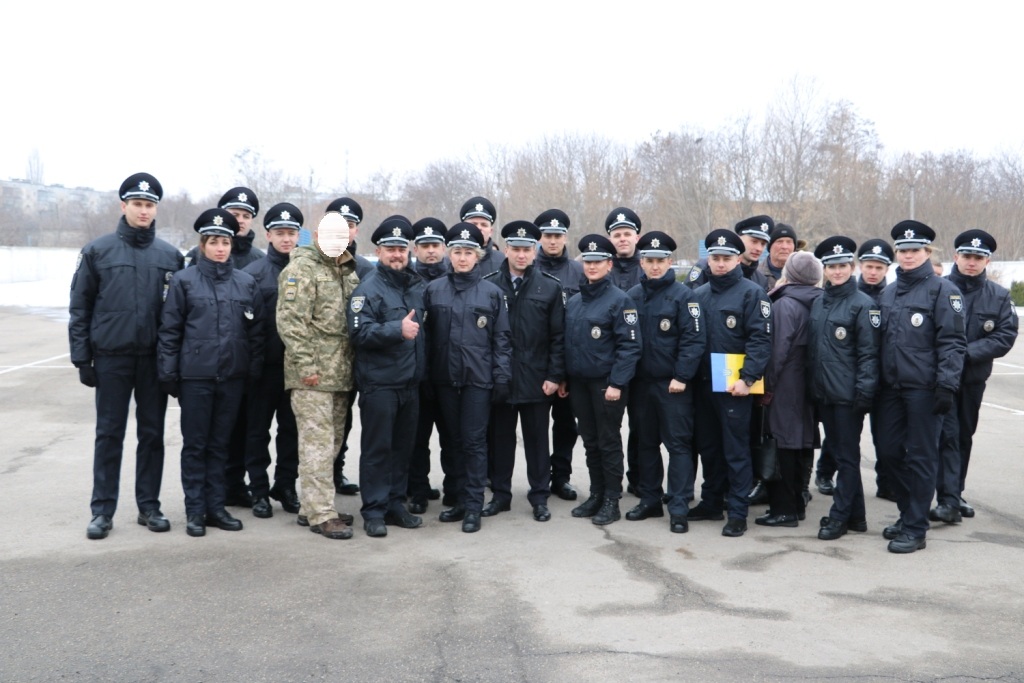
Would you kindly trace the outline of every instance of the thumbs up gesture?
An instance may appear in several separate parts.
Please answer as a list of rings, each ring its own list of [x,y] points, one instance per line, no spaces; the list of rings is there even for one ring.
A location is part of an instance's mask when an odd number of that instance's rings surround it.
[[[401,325],[402,335],[403,339],[410,340],[415,339],[419,331],[420,325],[412,319],[415,315],[415,310],[410,310],[406,317],[402,319]]]

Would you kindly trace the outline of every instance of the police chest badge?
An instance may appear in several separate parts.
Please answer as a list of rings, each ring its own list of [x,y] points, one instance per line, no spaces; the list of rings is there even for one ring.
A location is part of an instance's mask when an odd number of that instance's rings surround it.
[[[835,334],[836,339],[842,341],[847,337],[847,330],[843,327],[836,327]]]
[[[593,339],[599,339],[601,336],[601,331],[600,327],[596,326],[594,326],[591,330],[591,335]]]
[[[671,321],[667,318],[662,318],[659,324],[660,331],[669,331],[671,327]]]
[[[983,330],[988,333],[994,330],[995,324],[994,320],[986,320],[983,324]]]
[[[254,318],[254,313],[252,309],[247,307],[244,311],[244,317],[248,320],[253,320]]]
[[[360,296],[356,297],[352,297],[351,300],[350,305],[352,312],[357,313],[361,312],[364,306],[365,300],[365,296]]]
[[[737,324],[737,320],[735,316],[729,315],[725,321],[726,326],[730,329],[735,328]]]
[[[486,316],[480,315],[476,321],[477,327],[482,329],[487,326],[487,320]]]
[[[952,308],[955,312],[959,313],[963,311],[963,306],[962,297],[959,295],[949,295],[949,301]]]
[[[624,309],[623,314],[625,322],[630,326],[635,325],[638,319],[637,310],[635,309]]]
[[[924,323],[924,318],[922,314],[918,313],[914,313],[911,317],[911,323],[914,328],[919,327]]]
[[[764,318],[769,318],[771,313],[771,305],[769,301],[760,301],[760,312]]]
[[[880,328],[881,314],[880,310],[869,310],[869,321],[873,328]]]

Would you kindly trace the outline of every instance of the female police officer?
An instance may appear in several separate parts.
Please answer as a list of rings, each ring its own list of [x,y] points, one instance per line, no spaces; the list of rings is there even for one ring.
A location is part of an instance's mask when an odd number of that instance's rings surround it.
[[[233,236],[239,231],[235,217],[223,209],[208,209],[193,224],[200,236],[198,266],[181,271],[172,278],[166,297],[158,340],[158,367],[161,386],[171,396],[180,396],[183,443],[181,469],[187,519],[187,533],[191,536],[204,536],[206,523],[228,531],[242,530],[242,523],[225,510],[225,465],[229,440],[248,379],[258,378],[262,370],[264,340],[262,298],[253,276],[233,268],[230,260]]]

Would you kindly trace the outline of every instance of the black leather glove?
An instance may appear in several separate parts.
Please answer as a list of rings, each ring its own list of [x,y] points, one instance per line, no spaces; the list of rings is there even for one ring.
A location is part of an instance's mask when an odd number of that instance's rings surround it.
[[[97,380],[95,370],[92,365],[80,365],[78,367],[80,382],[87,387],[93,388],[97,386]]]
[[[858,394],[855,399],[854,406],[855,412],[861,415],[869,413],[873,405],[873,401],[871,398],[861,394]]]
[[[934,403],[932,413],[936,415],[945,415],[953,408],[954,400],[954,393],[948,389],[938,387],[935,391]]]
[[[510,397],[510,385],[507,383],[495,383],[492,390],[491,399],[491,404],[500,404],[507,403]]]
[[[177,398],[179,393],[179,386],[178,382],[172,381],[162,381],[158,383],[162,392],[174,398]]]

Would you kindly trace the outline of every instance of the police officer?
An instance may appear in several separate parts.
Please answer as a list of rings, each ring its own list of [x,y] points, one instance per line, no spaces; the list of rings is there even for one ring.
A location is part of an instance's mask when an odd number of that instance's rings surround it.
[[[445,499],[441,503],[452,507],[456,504],[451,473],[453,472],[451,442],[435,401],[433,386],[427,377],[420,383],[420,400],[415,439],[409,468],[408,511],[414,514],[421,514],[427,511],[428,501],[441,498],[440,490],[431,487],[429,482],[430,464],[430,441],[431,433],[436,426],[440,448],[440,459],[444,480]],[[446,275],[451,268],[445,254],[444,236],[448,227],[436,217],[426,217],[413,224],[415,261],[414,270],[426,284]]]
[[[589,517],[596,525],[606,525],[620,519],[619,501],[622,493],[623,459],[621,423],[629,394],[629,387],[642,351],[642,343],[637,306],[624,291],[615,286],[610,277],[616,248],[604,235],[592,234],[583,237],[579,243],[586,283],[581,286],[581,291],[568,301],[566,313],[566,368],[569,379],[568,391],[586,453],[586,460],[590,478],[590,497],[571,511],[574,517]]]
[[[253,277],[231,266],[232,240],[240,228],[234,216],[223,208],[203,211],[193,225],[200,238],[197,267],[185,269],[172,278],[162,313],[158,342],[159,377],[162,389],[171,396],[180,397],[182,438],[181,473],[187,519],[187,534],[194,537],[204,536],[207,524],[229,531],[242,530],[243,523],[226,512],[224,467],[228,444],[243,398],[246,382],[262,375],[264,346],[263,298]]]
[[[399,216],[382,221],[371,237],[379,260],[374,275],[362,281],[353,293],[347,313],[352,342],[356,349],[355,375],[360,391],[361,442],[360,475],[364,529],[371,538],[387,536],[387,523],[409,529],[421,526],[423,519],[408,512],[404,504],[408,487],[408,467],[416,433],[409,428],[417,423],[420,385],[426,376],[425,334],[419,327],[424,315],[423,300],[424,282],[409,265],[409,244],[414,238],[413,227]]]
[[[494,496],[482,512],[482,516],[491,516],[510,509],[512,477],[515,459],[517,418],[521,422],[528,480],[530,485],[528,497],[535,521],[546,522],[551,516],[547,504],[551,472],[548,426],[551,398],[565,381],[564,339],[565,303],[561,285],[556,278],[534,268],[540,231],[534,223],[527,221],[512,221],[502,228],[501,234],[506,244],[506,258],[496,272],[484,278],[502,289],[508,309],[512,354],[510,394],[506,403],[495,403],[492,409],[493,458],[491,484]]]
[[[484,253],[480,260],[479,266],[482,276],[495,272],[505,257],[492,240],[493,226],[497,216],[496,209],[491,201],[483,197],[477,196],[469,199],[463,204],[460,210],[460,221],[471,223],[478,228],[484,239]]]
[[[81,383],[96,390],[96,430],[93,467],[92,519],[86,531],[89,539],[103,539],[109,534],[118,502],[120,471],[130,401],[135,394],[138,445],[136,454],[135,495],[139,511],[138,523],[156,532],[168,531],[171,525],[160,510],[159,496],[164,462],[164,422],[167,398],[158,388],[156,356],[157,335],[163,297],[173,274],[184,266],[180,252],[166,242],[155,237],[155,218],[163,190],[158,180],[148,173],[135,173],[124,180],[119,189],[122,215],[115,232],[88,243],[79,255],[71,285],[69,313],[70,360],[78,370]]]
[[[570,217],[561,209],[548,209],[537,216],[533,222],[540,230],[539,248],[535,264],[537,269],[559,279],[566,301],[579,291],[581,281],[585,281],[581,264],[568,256],[567,233],[570,226]],[[572,471],[572,453],[578,437],[575,418],[572,413],[570,400],[556,393],[551,404],[551,492],[564,500],[577,500],[578,494],[570,482]]]
[[[948,278],[961,292],[963,299],[963,314],[965,318],[967,346],[962,374],[953,409],[943,417],[941,455],[937,484],[938,504],[930,513],[930,520],[955,523],[974,515],[974,509],[963,500],[962,495],[986,382],[991,373],[994,359],[1005,356],[1014,345],[1018,329],[1016,311],[1007,289],[988,279],[986,269],[997,246],[995,238],[983,230],[973,228],[958,235],[954,242],[955,249],[954,264]]]
[[[745,277],[740,256],[745,250],[744,242],[736,232],[719,229],[711,232],[705,239],[711,279],[697,290],[698,301],[706,314],[708,340],[702,364],[700,394],[696,401],[695,445],[702,458],[704,477],[700,503],[688,512],[689,521],[722,520],[722,496],[728,490],[728,519],[722,531],[723,536],[738,537],[747,529],[748,498],[753,476],[750,443],[750,432],[752,400],[750,389],[763,374],[771,353],[771,304],[763,288]],[[744,354],[738,378],[727,384],[724,391],[712,391],[711,354]]]
[[[669,453],[668,478],[668,502],[671,532],[684,533],[688,530],[687,514],[689,501],[693,496],[693,464],[691,450],[694,415],[694,380],[704,353],[706,338],[700,307],[690,289],[676,281],[670,258],[676,247],[675,240],[663,232],[653,231],[640,238],[637,247],[644,278],[627,293],[638,304],[643,350],[630,391],[630,411],[637,416],[636,425],[639,433],[638,454],[638,479],[639,504],[625,515],[629,521],[663,516],[662,502],[664,470],[660,446],[664,443]]]
[[[856,243],[845,235],[826,238],[813,253],[823,264],[825,283],[823,294],[811,305],[808,348],[808,388],[824,427],[831,454],[838,465],[838,478],[833,493],[833,502],[827,517],[822,519],[818,539],[834,541],[849,531],[867,531],[866,514],[860,470],[860,436],[864,416],[871,408],[876,391],[878,370],[878,338],[879,316],[871,314],[875,301],[858,289],[853,273]]]
[[[741,257],[743,276],[753,281],[760,286],[767,292],[769,288],[768,278],[758,270],[759,260],[770,240],[770,234],[775,226],[774,220],[768,215],[757,215],[744,219],[735,224],[734,229],[741,239],[744,246],[744,251]],[[707,258],[697,262],[691,269],[687,277],[687,284],[692,288],[696,288],[706,283],[709,279],[710,269]]]
[[[930,262],[931,244],[935,237],[934,229],[911,219],[896,224],[891,232],[899,265],[896,281],[886,287],[881,296],[881,392],[879,404],[881,442],[878,456],[890,463],[900,516],[899,522],[882,531],[893,553],[911,553],[925,547],[929,507],[934,493],[939,460],[939,442],[943,416],[953,408],[962,372],[966,345],[963,296],[949,280],[935,275]]]
[[[438,518],[443,522],[462,521],[462,531],[470,533],[480,530],[487,465],[487,433],[491,400],[498,403],[508,401],[511,381],[511,352],[508,316],[501,288],[481,279],[480,261],[485,255],[484,236],[474,224],[458,223],[447,231],[446,238],[452,270],[449,274],[428,284],[424,297],[426,316],[429,373],[442,416],[452,440],[456,505],[443,511]]]
[[[631,209],[624,207],[617,207],[610,212],[606,218],[605,225],[607,234],[615,249],[615,256],[613,260],[613,267],[609,277],[614,285],[623,291],[627,291],[639,283],[643,274],[636,251],[636,246],[641,231],[642,223],[640,217]]]
[[[266,314],[266,340],[263,371],[259,380],[253,382],[247,396],[246,418],[247,430],[246,464],[253,500],[252,510],[255,517],[270,518],[274,514],[268,498],[277,499],[285,511],[294,514],[300,510],[296,484],[298,473],[298,433],[289,395],[284,388],[284,346],[277,331],[276,316],[279,277],[297,243],[303,220],[302,212],[292,204],[286,202],[274,205],[266,214],[263,221],[268,242],[267,258],[257,260],[242,270],[255,279],[263,299],[263,307]],[[276,414],[277,421],[276,446],[276,464],[273,488],[267,474],[272,459],[269,451],[270,429]]]

